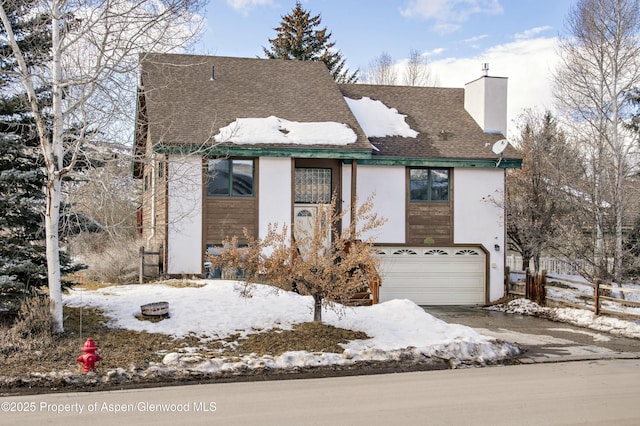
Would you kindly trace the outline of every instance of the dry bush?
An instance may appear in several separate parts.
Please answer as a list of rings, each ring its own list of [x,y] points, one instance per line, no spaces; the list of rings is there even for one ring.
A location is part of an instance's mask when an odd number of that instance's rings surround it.
[[[227,270],[239,270],[247,284],[260,283],[268,284],[287,290],[295,289],[301,294],[314,296],[314,321],[321,322],[321,308],[323,304],[334,309],[338,308],[337,303],[346,301],[369,286],[370,281],[378,278],[376,271],[378,260],[373,255],[373,237],[363,238],[385,222],[373,210],[372,197],[352,212],[357,221],[345,229],[339,229],[346,211],[337,210],[338,201],[335,195],[330,204],[322,205],[312,225],[312,230],[307,233],[296,231],[296,238],[291,238],[287,226],[278,227],[270,223],[265,239],[258,239],[252,236],[245,230],[245,237],[248,242],[247,247],[238,247],[238,236],[224,241],[219,255],[208,257],[213,266]],[[325,236],[332,235],[329,242]],[[245,287],[246,292],[250,292],[250,287]]]
[[[38,350],[42,350],[50,346],[53,340],[52,335],[52,324],[51,315],[49,309],[49,298],[36,295],[25,300],[21,306],[16,320],[10,328],[3,328],[0,332],[0,353],[5,356],[18,352],[32,352]]]
[[[138,276],[139,260],[139,249],[142,244],[137,238],[128,237],[108,238],[101,234],[84,234],[74,239],[74,254],[78,255],[87,266],[86,279],[106,283],[113,283],[118,284],[135,282]]]

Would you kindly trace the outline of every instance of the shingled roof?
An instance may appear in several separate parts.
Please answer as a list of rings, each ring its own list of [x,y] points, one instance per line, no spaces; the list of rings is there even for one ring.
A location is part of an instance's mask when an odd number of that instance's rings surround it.
[[[350,84],[339,85],[334,82],[324,64],[319,62],[174,54],[146,54],[141,57],[141,87],[139,95],[139,122],[144,124],[138,127],[136,154],[144,155],[147,134],[153,147],[197,147],[203,150],[224,148],[239,149],[240,145],[229,142],[215,142],[214,137],[221,129],[242,118],[266,118],[272,116],[299,123],[316,123],[329,122],[345,124],[356,134],[355,142],[344,145],[328,144],[305,145],[304,154],[322,157],[367,159],[371,161],[411,161],[450,160],[456,161],[479,160],[486,165],[497,158],[490,148],[492,144],[505,136],[493,133],[485,133],[464,108],[464,89]],[[406,124],[419,133],[416,138],[399,136],[367,137],[343,97],[354,99],[365,97],[380,101],[406,116]],[[242,149],[255,149],[253,156],[270,149],[270,155],[298,155],[301,149],[298,144],[242,144]],[[504,159],[515,159],[517,164],[521,158],[511,146],[504,153]]]
[[[341,146],[317,144],[310,148],[371,152],[371,145],[345,102],[340,91],[323,63],[300,61],[169,54],[148,54],[143,56],[141,82],[149,133],[152,145],[212,145],[214,136],[222,128],[240,118],[264,118],[272,116],[291,121],[304,123],[332,122],[345,124],[355,132],[357,138],[354,143]],[[279,144],[270,146],[278,149],[297,148],[293,144]],[[269,147],[269,144],[258,144],[259,148]],[[222,145],[234,145],[227,142]]]
[[[490,150],[491,144],[505,137],[499,134],[485,133],[464,108],[464,89],[452,88],[395,86],[355,84],[344,84],[339,87],[346,98],[359,99],[366,97],[383,102],[387,107],[397,109],[400,114],[406,115],[406,123],[420,134],[415,138],[395,136],[379,137],[369,137],[370,142],[378,149],[373,151],[373,157],[387,157],[443,159],[495,159],[496,155]],[[517,159],[521,158],[510,145],[504,153],[505,158]]]

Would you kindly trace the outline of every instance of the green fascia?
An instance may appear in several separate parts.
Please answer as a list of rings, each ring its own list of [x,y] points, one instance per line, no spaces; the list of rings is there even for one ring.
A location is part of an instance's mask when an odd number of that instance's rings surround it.
[[[373,157],[373,158],[358,160],[358,165],[373,165],[396,166],[431,167],[462,168],[499,168],[503,169],[510,168],[522,168],[522,159],[462,159],[440,158],[410,158],[388,157]]]
[[[286,157],[336,159],[350,160],[355,159],[359,160],[371,158],[371,153],[367,150],[353,150],[322,148],[276,148],[272,147],[264,148],[233,146],[222,146],[206,147],[187,145],[167,145],[163,146],[157,145],[154,148],[154,152],[164,154],[179,154],[183,155],[199,153],[204,156],[257,157]]]
[[[522,168],[522,159],[463,159],[441,158],[413,158],[391,157],[372,157],[370,151],[364,150],[353,150],[318,148],[281,148],[267,147],[263,148],[236,146],[222,146],[204,147],[185,144],[181,145],[156,145],[153,149],[155,153],[164,154],[175,154],[179,155],[198,154],[205,156],[240,157],[288,157],[307,158],[340,159],[347,163],[356,160],[362,165],[407,166],[421,167],[472,168]]]

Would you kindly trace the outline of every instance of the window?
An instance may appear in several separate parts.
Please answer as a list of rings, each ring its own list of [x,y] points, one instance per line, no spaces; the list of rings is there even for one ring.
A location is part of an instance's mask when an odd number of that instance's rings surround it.
[[[295,203],[329,203],[331,200],[332,189],[331,184],[331,169],[317,168],[295,168]]]
[[[248,159],[212,159],[208,161],[207,184],[207,196],[252,196],[254,193],[254,160]]]
[[[449,169],[413,168],[410,171],[410,201],[432,201],[436,202],[445,201],[449,201]]]

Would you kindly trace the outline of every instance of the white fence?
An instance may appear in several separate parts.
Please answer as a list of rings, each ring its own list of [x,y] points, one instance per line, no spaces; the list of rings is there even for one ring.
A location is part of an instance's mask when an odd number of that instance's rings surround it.
[[[581,271],[588,271],[592,273],[593,265],[587,261],[581,260],[569,262],[569,261],[563,259],[547,257],[542,257],[540,260],[540,270],[546,270],[548,274],[575,275],[581,275]],[[522,263],[522,257],[515,255],[509,255],[506,259],[506,265],[513,271],[523,271],[527,268]],[[609,271],[612,267],[612,259],[609,259]]]

